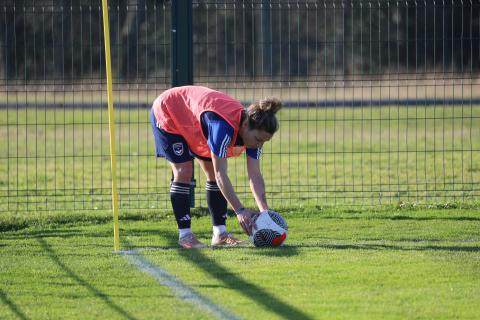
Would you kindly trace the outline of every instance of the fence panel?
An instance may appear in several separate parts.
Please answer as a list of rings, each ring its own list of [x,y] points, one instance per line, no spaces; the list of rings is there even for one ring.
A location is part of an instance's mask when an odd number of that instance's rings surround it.
[[[226,92],[247,104],[267,96],[277,96],[286,106],[279,113],[282,128],[263,149],[262,167],[272,207],[305,205],[370,205],[397,204],[425,205],[478,204],[480,174],[480,1],[367,1],[363,0],[327,1],[194,1],[193,6],[193,36],[194,82]],[[101,9],[99,1],[87,0],[0,0],[0,211],[89,210],[110,208],[110,177]],[[153,99],[170,86],[170,2],[142,0],[124,0],[109,2],[116,115],[120,208],[129,210],[169,208],[169,166],[163,159],[154,159],[148,114]],[[229,161],[230,176],[240,197],[252,205],[243,157]],[[206,206],[203,188],[205,180],[197,166],[197,206]]]

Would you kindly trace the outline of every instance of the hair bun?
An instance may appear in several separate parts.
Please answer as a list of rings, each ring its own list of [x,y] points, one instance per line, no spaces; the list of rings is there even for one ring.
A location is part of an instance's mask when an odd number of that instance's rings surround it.
[[[272,98],[267,98],[260,101],[259,106],[260,110],[261,110],[268,113],[275,114],[281,109],[282,105],[281,101],[279,99],[271,97]]]
[[[266,98],[250,105],[247,109],[248,125],[250,129],[260,129],[266,131],[271,134],[274,134],[278,129],[279,125],[275,115],[282,106],[280,100],[276,98]]]

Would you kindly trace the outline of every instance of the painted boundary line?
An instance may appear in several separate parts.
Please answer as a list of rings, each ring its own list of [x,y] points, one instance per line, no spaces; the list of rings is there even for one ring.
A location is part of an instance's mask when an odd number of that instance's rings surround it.
[[[121,251],[118,253],[125,257],[134,265],[143,272],[147,273],[154,277],[159,283],[171,289],[177,298],[183,301],[189,302],[210,313],[219,319],[238,320],[238,317],[198,293],[192,288],[183,283],[175,277],[171,275],[166,271],[151,263],[147,260],[135,250],[129,251]]]

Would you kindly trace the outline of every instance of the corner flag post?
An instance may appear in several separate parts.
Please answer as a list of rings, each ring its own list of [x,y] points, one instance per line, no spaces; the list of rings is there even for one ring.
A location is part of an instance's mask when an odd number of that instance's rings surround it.
[[[112,184],[112,207],[114,222],[114,250],[119,251],[120,244],[119,243],[119,221],[118,217],[119,215],[118,200],[116,166],[115,136],[115,127],[113,103],[112,82],[111,62],[110,45],[109,19],[108,12],[108,0],[102,0],[103,22],[105,49],[106,74],[107,78],[108,106],[109,131],[110,149]]]

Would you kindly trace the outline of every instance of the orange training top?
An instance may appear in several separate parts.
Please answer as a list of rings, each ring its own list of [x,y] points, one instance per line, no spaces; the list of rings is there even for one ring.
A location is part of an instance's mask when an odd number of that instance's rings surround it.
[[[206,87],[198,86],[183,86],[173,88],[165,91],[153,102],[153,108],[158,127],[170,133],[181,135],[186,141],[191,151],[195,154],[207,158],[211,158],[210,149],[203,133],[200,118],[203,112],[208,111],[214,112],[220,116],[234,129],[234,133],[227,151],[227,157],[238,156],[245,150],[244,146],[235,146],[242,114],[244,107],[240,102],[225,94]]]

